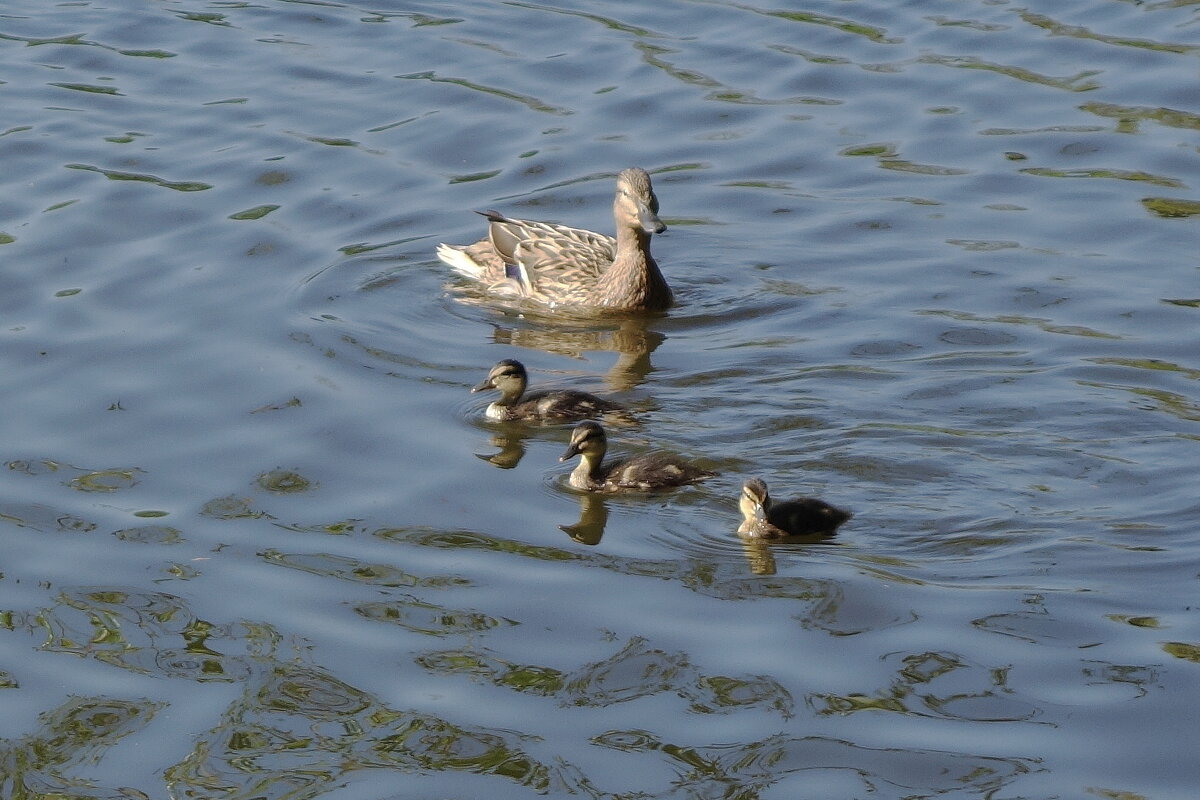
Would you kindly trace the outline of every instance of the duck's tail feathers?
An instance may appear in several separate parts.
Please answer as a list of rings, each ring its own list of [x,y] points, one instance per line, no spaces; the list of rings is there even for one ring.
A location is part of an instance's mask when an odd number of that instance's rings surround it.
[[[475,281],[483,280],[485,271],[483,267],[468,255],[463,248],[439,242],[436,253],[438,258],[460,274]]]

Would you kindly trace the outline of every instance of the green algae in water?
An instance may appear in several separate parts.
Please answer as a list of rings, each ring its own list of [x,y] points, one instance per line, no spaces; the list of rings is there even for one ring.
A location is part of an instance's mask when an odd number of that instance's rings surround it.
[[[210,184],[194,181],[168,181],[153,175],[106,170],[95,166],[83,164],[67,164],[64,168],[95,172],[103,175],[108,179],[116,181],[136,181],[149,183],[180,192],[190,192],[203,191],[213,188]]]
[[[256,478],[256,484],[263,489],[270,492],[283,494],[303,492],[313,488],[313,483],[296,472],[288,470],[277,469],[263,473]]]
[[[337,147],[357,147],[359,143],[351,139],[339,137],[309,137],[309,141],[320,144]]]
[[[176,544],[184,541],[181,531],[171,526],[155,525],[148,525],[123,529],[113,532],[114,537],[124,541],[153,544]]]
[[[258,177],[255,182],[263,185],[272,186],[282,184],[291,180],[289,173],[279,170],[269,170]]]
[[[489,179],[499,174],[502,170],[494,170],[490,171],[461,175],[451,176],[449,184],[455,184],[479,181]]]
[[[1148,197],[1141,200],[1142,205],[1153,213],[1165,218],[1182,218],[1200,215],[1200,201],[1174,198]]]
[[[230,215],[228,218],[232,220],[254,220],[261,219],[279,208],[279,205],[261,205],[250,209]]]
[[[201,574],[198,570],[191,566],[177,563],[172,563],[166,567],[165,571],[170,577],[181,580],[187,580],[198,576]]]
[[[53,82],[48,85],[50,85],[65,89],[90,93],[114,96],[125,96],[114,87],[96,86],[96,85],[72,83],[57,83]]]
[[[1163,650],[1174,657],[1193,662],[1200,663],[1200,645],[1191,643],[1177,642],[1167,642],[1162,645]]]
[[[893,145],[886,144],[872,144],[845,148],[839,152],[839,155],[854,157],[863,156],[870,156],[877,157],[881,156],[894,157],[897,152]]]
[[[200,512],[201,516],[223,520],[254,518],[270,518],[270,515],[265,512],[254,509],[247,498],[242,498],[231,496],[216,498],[205,503]]]
[[[98,470],[78,476],[67,483],[69,487],[79,491],[109,493],[129,488],[137,484],[134,474],[137,470]]]

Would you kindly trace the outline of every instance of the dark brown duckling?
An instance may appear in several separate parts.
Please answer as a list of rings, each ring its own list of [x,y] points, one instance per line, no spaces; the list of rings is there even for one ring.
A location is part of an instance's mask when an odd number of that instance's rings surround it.
[[[656,452],[607,463],[603,461],[607,448],[606,434],[598,423],[587,421],[576,426],[566,450],[559,460],[565,461],[576,455],[581,455],[581,463],[570,473],[569,484],[578,489],[599,492],[644,491],[676,487],[716,475],[716,473],[702,469],[671,454]]]
[[[529,376],[523,364],[513,359],[506,359],[497,363],[490,371],[486,379],[471,389],[472,393],[493,389],[500,391],[500,398],[488,405],[484,415],[490,419],[504,421],[518,420],[539,421],[571,421],[593,417],[605,412],[623,410],[621,405],[583,391],[571,390],[541,390],[525,394]]]
[[[832,534],[838,527],[853,515],[849,512],[835,507],[819,499],[805,497],[776,504],[772,503],[765,481],[755,478],[745,480],[739,500],[739,506],[744,518],[738,530],[738,535],[753,539],[782,539],[787,537],[820,534]]]

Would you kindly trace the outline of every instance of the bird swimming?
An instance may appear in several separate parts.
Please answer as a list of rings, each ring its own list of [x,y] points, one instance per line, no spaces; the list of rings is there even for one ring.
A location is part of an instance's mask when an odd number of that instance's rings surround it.
[[[670,307],[674,297],[649,249],[651,234],[664,232],[667,228],[658,216],[658,201],[646,170],[634,167],[622,170],[617,176],[613,208],[616,237],[557,224],[509,218],[495,211],[479,212],[489,220],[488,236],[471,245],[438,244],[437,256],[461,275],[480,283],[489,294],[526,299],[552,307],[574,307],[620,311],[639,310],[659,311]]]
[[[597,492],[646,491],[681,486],[716,475],[669,453],[654,452],[616,461],[604,462],[607,449],[607,438],[603,428],[597,422],[585,421],[575,427],[566,450],[559,460],[566,461],[576,455],[581,455],[581,462],[570,474],[568,481],[573,488]]]
[[[605,412],[624,410],[619,404],[583,391],[563,389],[542,390],[526,393],[528,374],[523,364],[515,359],[503,359],[493,366],[484,380],[470,390],[474,393],[492,389],[500,391],[500,397],[488,405],[484,415],[490,419],[504,421],[518,420],[541,421],[571,421],[593,417]]]
[[[765,482],[757,478],[751,478],[744,482],[739,500],[739,507],[744,519],[738,529],[738,534],[749,539],[780,539],[792,536],[833,533],[836,528],[852,516],[850,512],[835,507],[819,499],[805,497],[776,504],[772,502]]]

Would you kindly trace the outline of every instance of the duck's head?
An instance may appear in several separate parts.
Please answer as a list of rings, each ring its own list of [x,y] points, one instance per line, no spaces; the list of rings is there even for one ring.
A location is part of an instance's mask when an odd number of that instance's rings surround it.
[[[639,229],[648,234],[661,233],[666,230],[666,226],[658,216],[659,203],[653,191],[649,175],[644,169],[633,167],[621,171],[617,177],[617,187],[614,204],[614,214],[620,224]]]
[[[764,522],[767,518],[767,512],[770,507],[770,499],[766,483],[759,478],[751,478],[744,482],[739,500],[739,507],[744,518],[748,522]]]
[[[513,359],[506,359],[497,363],[490,371],[486,379],[471,389],[473,393],[497,388],[504,396],[523,394],[528,378],[526,370],[522,363]]]
[[[606,450],[606,434],[600,425],[591,421],[585,421],[576,426],[572,432],[571,438],[566,450],[558,461],[565,461],[576,455],[581,455],[585,457],[593,457],[602,458]]]

